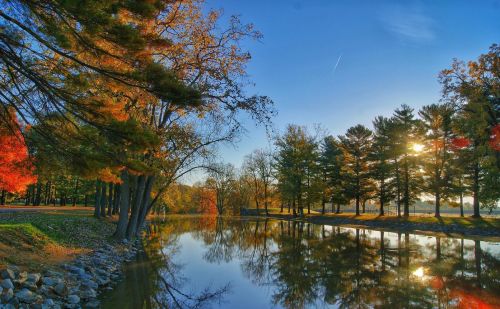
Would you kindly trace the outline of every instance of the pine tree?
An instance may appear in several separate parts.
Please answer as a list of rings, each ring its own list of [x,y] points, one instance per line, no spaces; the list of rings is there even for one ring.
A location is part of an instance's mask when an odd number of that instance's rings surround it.
[[[419,113],[421,118],[424,130],[424,150],[421,154],[423,161],[423,166],[425,175],[423,186],[423,192],[434,195],[435,199],[435,216],[439,218],[441,202],[450,198],[453,194],[452,186],[453,180],[452,169],[453,157],[452,146],[453,134],[452,130],[453,126],[452,121],[454,111],[451,105],[444,104],[442,105],[434,104],[422,107]]]
[[[368,155],[369,155],[372,141],[372,132],[367,128],[361,125],[357,125],[348,129],[345,136],[340,136],[341,146],[343,151],[345,172],[347,181],[346,186],[346,195],[351,199],[355,199],[356,215],[360,215],[360,202],[368,200],[373,189],[373,182],[370,177]]]
[[[393,176],[394,172],[394,167],[391,161],[391,156],[392,142],[390,132],[391,126],[390,119],[380,116],[373,121],[374,133],[373,142],[369,157],[370,163],[370,173],[375,181],[375,192],[374,196],[378,199],[379,205],[379,213],[382,217],[385,213],[384,206],[392,200],[395,196],[395,184]]]
[[[325,213],[325,205],[328,200],[332,203],[332,214],[334,211],[334,206],[337,205],[335,212],[340,213],[340,205],[346,203],[345,192],[344,192],[342,168],[343,162],[343,155],[339,140],[332,136],[328,136],[323,139],[321,145],[320,164],[323,183],[322,213]]]
[[[394,152],[397,162],[396,171],[399,185],[397,190],[403,204],[404,212],[405,217],[409,216],[409,207],[418,197],[421,191],[421,186],[422,182],[419,164],[420,164],[419,152],[415,150],[415,145],[420,145],[421,138],[421,134],[418,121],[413,114],[413,109],[408,106],[403,104],[400,108],[396,109],[391,120],[394,132]],[[398,206],[398,216],[400,215]]]

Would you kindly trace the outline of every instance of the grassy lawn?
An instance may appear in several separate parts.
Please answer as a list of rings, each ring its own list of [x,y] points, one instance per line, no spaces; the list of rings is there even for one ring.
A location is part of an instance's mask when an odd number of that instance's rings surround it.
[[[396,216],[380,216],[373,214],[364,214],[357,216],[351,213],[332,214],[330,213],[323,215],[315,211],[311,211],[311,214],[306,214],[305,217],[319,219],[326,224],[329,219],[334,220],[338,218],[350,219],[360,221],[361,224],[364,221],[376,221],[387,222],[389,226],[391,222],[407,222],[422,223],[444,225],[456,225],[469,228],[498,229],[500,230],[500,218],[475,218],[469,217],[443,216],[439,218],[431,216],[411,216],[407,218],[399,218]],[[280,213],[280,208],[269,208],[269,213],[275,215],[289,215],[286,208],[283,213]],[[264,215],[264,212],[261,208],[261,214]]]
[[[0,264],[14,264],[32,270],[44,266],[55,265],[73,258],[75,254],[86,252],[104,242],[108,241],[114,230],[114,224],[107,220],[100,220],[93,218],[91,210],[53,210],[41,212],[0,213]]]

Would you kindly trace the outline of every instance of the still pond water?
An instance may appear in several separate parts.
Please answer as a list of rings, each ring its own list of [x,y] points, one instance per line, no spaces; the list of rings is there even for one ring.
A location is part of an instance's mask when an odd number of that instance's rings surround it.
[[[168,217],[165,222],[152,226],[145,245],[145,251],[126,267],[126,277],[113,291],[103,294],[101,300],[104,308],[176,308],[180,307],[237,308],[477,308],[500,308],[500,243],[465,239],[427,236],[312,224],[290,221],[242,218],[225,219],[209,217]]]

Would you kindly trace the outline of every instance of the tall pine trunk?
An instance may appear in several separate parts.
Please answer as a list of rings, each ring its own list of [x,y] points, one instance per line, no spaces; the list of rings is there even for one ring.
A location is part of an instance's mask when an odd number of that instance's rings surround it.
[[[476,162],[474,166],[473,177],[473,184],[472,188],[473,198],[473,210],[474,212],[473,217],[479,218],[480,216],[479,192],[479,164]]]
[[[141,208],[139,216],[138,224],[137,224],[135,232],[134,232],[136,236],[139,236],[140,231],[143,226],[145,222],[145,220],[151,208],[151,193],[152,187],[154,180],[154,176],[148,176],[146,182],[143,198],[141,204]]]
[[[78,190],[79,180],[80,179],[76,178],[74,191],[73,193],[73,197],[72,206],[75,207],[77,202],[78,196]]]
[[[113,188],[114,184],[113,183],[109,183],[109,189],[108,200],[108,204],[107,215],[110,216],[112,215],[113,201]]]
[[[100,210],[101,192],[101,182],[100,180],[96,180],[95,189],[95,203],[94,216],[98,218],[100,217]]]
[[[100,216],[102,217],[106,217],[106,184],[105,182],[101,182],[101,187],[100,206]]]
[[[121,176],[122,183],[120,187],[120,200],[119,205],[120,209],[119,214],[119,218],[116,230],[113,236],[118,239],[124,239],[126,236],[127,225],[128,219],[128,214],[130,206],[130,181],[128,173],[125,168],[121,173],[120,178]]]
[[[140,209],[141,204],[145,188],[146,182],[146,176],[141,174],[138,178],[136,189],[134,193],[131,216],[130,217],[126,233],[127,239],[131,239],[135,234],[138,222]]]

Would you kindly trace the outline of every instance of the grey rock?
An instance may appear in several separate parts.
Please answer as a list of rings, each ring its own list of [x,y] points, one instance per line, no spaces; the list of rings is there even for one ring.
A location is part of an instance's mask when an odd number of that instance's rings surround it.
[[[94,289],[90,288],[86,288],[82,290],[80,290],[79,294],[81,299],[87,300],[93,298],[95,298],[97,295],[96,291]]]
[[[27,275],[27,281],[30,281],[36,284],[38,284],[41,278],[41,274],[37,273],[32,273]]]
[[[66,286],[63,282],[59,282],[54,288],[54,292],[59,295],[62,296],[66,295],[68,291],[67,287]]]
[[[81,283],[82,286],[94,289],[97,289],[98,288],[98,284],[94,281],[89,279],[90,280],[83,280]]]
[[[38,286],[34,283],[30,281],[25,281],[21,286],[22,288],[26,288],[32,291],[36,291],[38,288]]]
[[[43,277],[42,279],[42,283],[49,286],[54,286],[60,282],[62,281],[58,278],[56,279],[52,277]]]
[[[14,288],[14,284],[12,283],[11,279],[5,279],[0,283],[1,287],[2,287],[6,289],[12,289]]]
[[[109,277],[103,277],[105,278],[98,276],[97,275],[95,279],[99,286],[104,286],[110,283],[110,281]]]
[[[13,289],[4,289],[2,292],[1,298],[2,302],[6,303],[10,301],[13,297],[14,296]]]
[[[32,303],[36,300],[36,296],[38,296],[31,291],[25,288],[24,288],[18,292],[15,293],[15,295],[19,300],[20,302],[27,303]]]
[[[99,308],[100,306],[100,302],[97,300],[94,300],[90,301],[85,304],[85,308]]]
[[[2,279],[9,279],[14,280],[16,278],[15,274],[13,270],[9,268],[7,268],[2,270],[1,275]]]
[[[67,298],[68,303],[72,304],[76,304],[80,302],[80,297],[76,295],[72,294],[73,295],[69,295]]]

